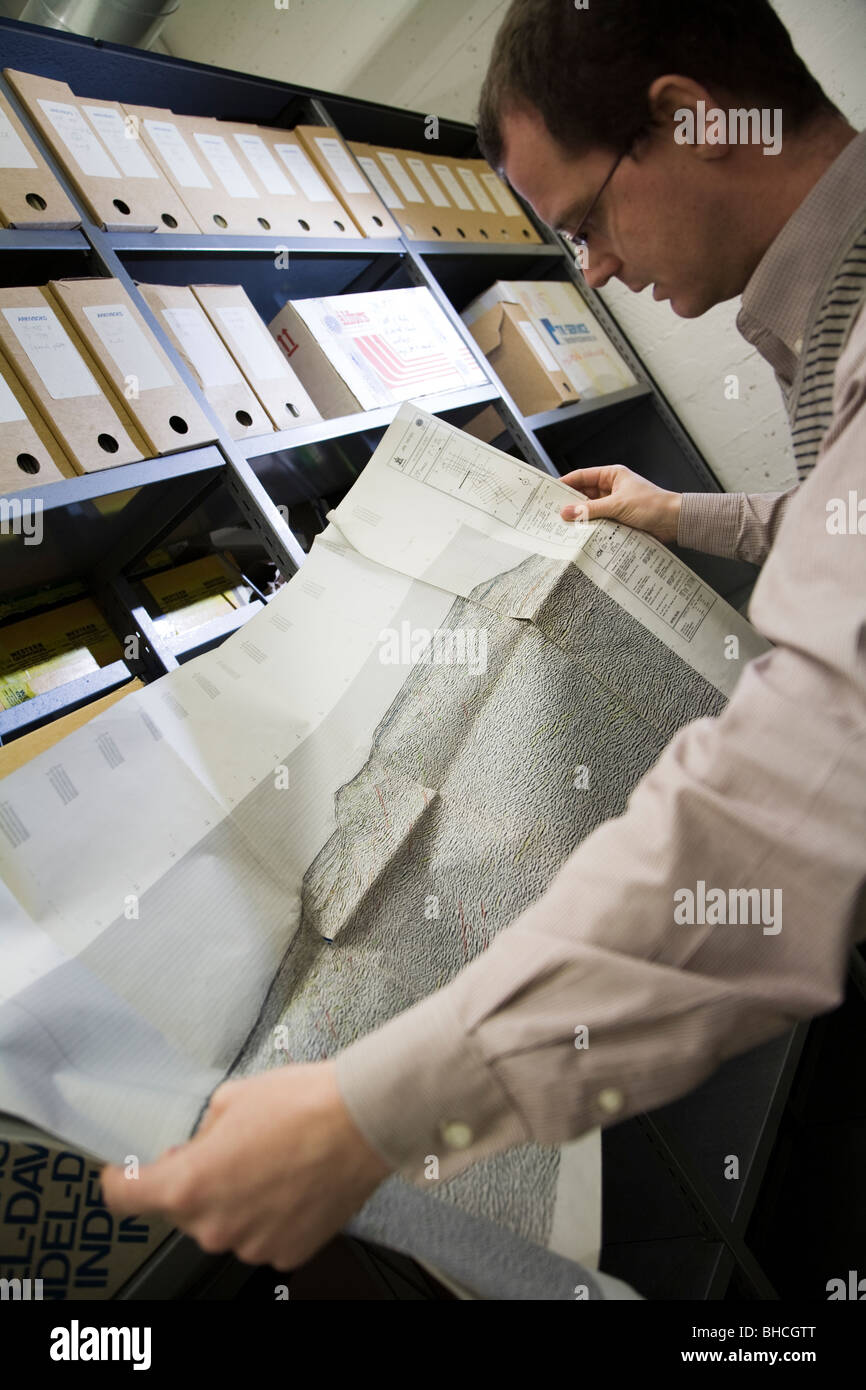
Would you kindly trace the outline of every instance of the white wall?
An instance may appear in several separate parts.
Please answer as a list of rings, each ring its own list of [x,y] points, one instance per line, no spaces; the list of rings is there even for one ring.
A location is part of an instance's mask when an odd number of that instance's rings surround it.
[[[169,51],[183,57],[463,120],[471,120],[493,39],[509,0],[288,0],[288,9],[277,8],[274,0],[183,0],[182,8],[162,32]],[[720,305],[698,320],[677,319],[667,303],[655,304],[648,289],[638,297],[614,283],[602,295],[724,486],[732,490],[770,491],[788,486],[794,477],[786,420],[772,371],[735,331],[736,303]],[[796,46],[829,95],[856,127],[866,125],[866,5],[860,0],[774,0]],[[725,400],[723,379],[732,372],[739,376],[740,399]]]

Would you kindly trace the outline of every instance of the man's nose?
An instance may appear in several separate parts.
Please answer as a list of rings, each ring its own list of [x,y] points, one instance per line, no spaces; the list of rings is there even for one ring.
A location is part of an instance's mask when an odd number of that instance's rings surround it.
[[[604,288],[611,277],[618,274],[622,268],[622,262],[616,257],[608,253],[588,253],[584,258],[584,263],[581,267],[583,276],[588,286],[593,290]]]

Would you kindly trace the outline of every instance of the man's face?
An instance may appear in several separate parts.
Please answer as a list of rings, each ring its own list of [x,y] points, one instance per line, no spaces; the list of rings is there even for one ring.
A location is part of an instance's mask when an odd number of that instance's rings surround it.
[[[720,161],[695,157],[695,147],[675,143],[672,134],[656,131],[644,146],[622,159],[583,228],[589,247],[581,262],[585,279],[591,288],[602,288],[613,275],[636,293],[652,284],[654,299],[668,299],[674,312],[685,318],[698,316],[717,303],[742,293],[749,271],[737,251],[737,224],[731,222],[733,200]],[[529,202],[539,217],[556,230],[576,231],[615,162],[617,151],[599,150],[578,157],[568,152],[550,135],[540,115],[533,108],[511,111],[502,121],[505,150],[504,171],[511,185]]]

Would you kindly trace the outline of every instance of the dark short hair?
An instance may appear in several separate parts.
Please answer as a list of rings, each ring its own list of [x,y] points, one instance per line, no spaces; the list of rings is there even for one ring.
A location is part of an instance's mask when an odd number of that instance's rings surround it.
[[[504,155],[500,120],[507,110],[529,106],[539,111],[551,135],[575,155],[594,148],[623,151],[650,128],[647,88],[663,73],[678,73],[703,85],[720,105],[781,108],[783,129],[795,132],[821,111],[839,113],[795,51],[787,31],[767,0],[590,0],[587,9],[578,9],[571,0],[514,0],[498,32],[481,94],[478,118],[478,142],[487,160],[500,169]]]

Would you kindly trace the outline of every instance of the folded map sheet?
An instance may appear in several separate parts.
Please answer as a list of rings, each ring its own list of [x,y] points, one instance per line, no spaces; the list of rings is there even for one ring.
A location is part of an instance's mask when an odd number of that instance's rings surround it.
[[[148,1161],[193,1133],[212,1091],[225,1077],[327,1056],[446,983],[542,892],[569,853],[597,824],[622,812],[633,787],[683,723],[721,711],[745,662],[767,648],[749,624],[662,545],[620,523],[562,523],[558,509],[575,494],[563,484],[406,403],[299,571],[268,605],[222,645],[116,703],[0,782],[0,1109],[103,1159]],[[499,1224],[509,1235],[592,1266],[600,1239],[600,1145],[597,1131],[559,1149],[525,1145],[424,1189],[431,1215]],[[739,641],[739,660],[729,660],[731,635]]]

